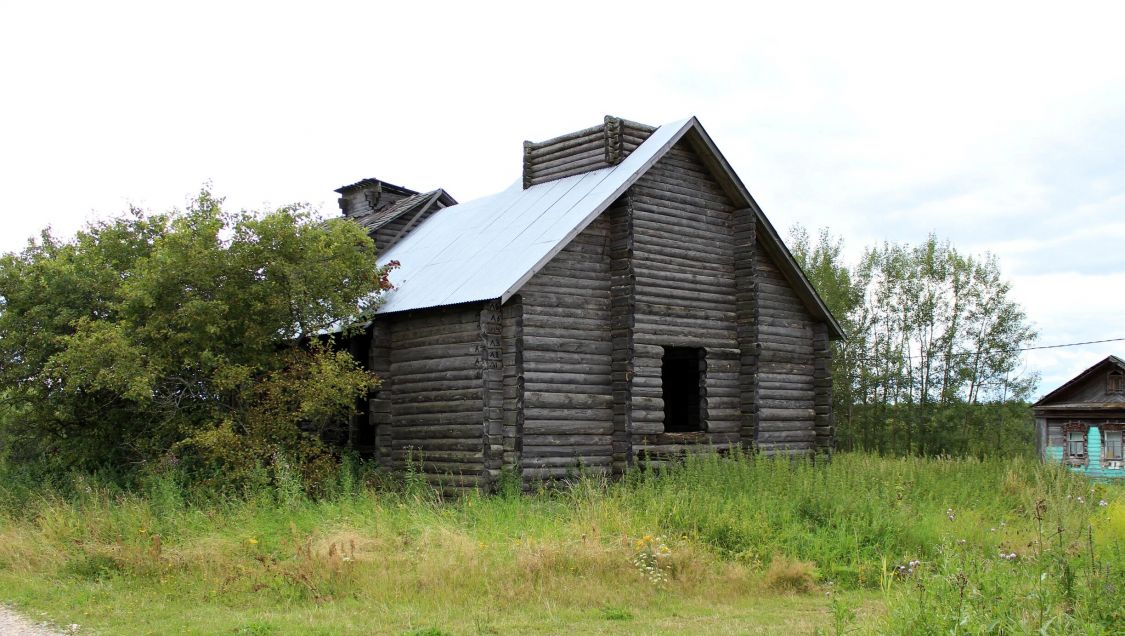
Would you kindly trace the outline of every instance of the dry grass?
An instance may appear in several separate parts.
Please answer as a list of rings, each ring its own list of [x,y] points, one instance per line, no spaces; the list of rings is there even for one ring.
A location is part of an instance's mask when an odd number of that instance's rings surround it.
[[[934,564],[941,546],[964,538],[963,550],[994,561],[998,547],[1035,536],[1027,505],[1035,503],[1044,473],[1026,465],[839,456],[828,467],[699,459],[676,474],[610,485],[590,479],[570,491],[518,497],[470,497],[443,501],[423,492],[363,492],[324,501],[245,501],[193,504],[92,488],[73,498],[41,498],[0,513],[0,599],[50,611],[60,622],[96,625],[108,633],[169,633],[185,631],[266,634],[400,633],[433,626],[451,633],[763,633],[771,629],[803,633],[832,626],[831,601],[862,609],[859,619],[877,627],[883,607],[877,590],[883,565],[918,559]],[[1097,508],[1096,540],[1122,526],[1122,498],[1106,491],[1107,507]],[[636,566],[641,552],[646,553],[658,576]],[[1075,520],[1086,512],[1072,506],[1063,511]]]
[[[815,564],[778,555],[772,559],[768,568],[762,577],[761,584],[764,589],[779,593],[810,593],[816,589],[817,572]]]

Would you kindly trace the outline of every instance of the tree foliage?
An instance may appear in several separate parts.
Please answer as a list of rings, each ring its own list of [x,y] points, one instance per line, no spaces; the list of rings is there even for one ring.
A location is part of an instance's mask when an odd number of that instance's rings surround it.
[[[1010,296],[1010,285],[1002,278],[995,256],[974,257],[961,254],[949,243],[931,235],[920,245],[887,243],[867,249],[854,267],[849,268],[842,259],[842,242],[823,229],[815,246],[799,226],[793,229],[794,255],[849,335],[846,341],[835,345],[833,365],[834,395],[838,437],[843,447],[898,453],[941,454],[985,454],[1018,452],[1027,448],[1031,440],[1027,402],[1035,388],[1038,377],[1021,371],[1021,350],[1037,337],[1021,307]]]
[[[92,223],[70,240],[60,240],[46,231],[22,251],[0,257],[0,388],[14,413],[2,434],[13,452],[26,459],[44,457],[57,464],[86,467],[105,463],[126,468],[163,461],[214,474],[260,470],[280,453],[309,469],[328,453],[316,436],[318,428],[347,414],[375,380],[346,355],[338,355],[314,337],[311,346],[296,346],[331,326],[358,323],[372,310],[387,273],[377,267],[373,243],[357,225],[340,220],[318,221],[305,206],[288,206],[266,213],[224,211],[221,201],[204,189],[185,210],[153,215],[136,209],[118,218]]]

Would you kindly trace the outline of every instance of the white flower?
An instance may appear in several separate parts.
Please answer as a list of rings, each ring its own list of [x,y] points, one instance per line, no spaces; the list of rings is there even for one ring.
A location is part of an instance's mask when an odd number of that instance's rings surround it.
[[[1104,507],[1108,506],[1108,502],[1106,500],[1102,499],[1100,500],[1099,500],[1098,504],[1100,507]]]

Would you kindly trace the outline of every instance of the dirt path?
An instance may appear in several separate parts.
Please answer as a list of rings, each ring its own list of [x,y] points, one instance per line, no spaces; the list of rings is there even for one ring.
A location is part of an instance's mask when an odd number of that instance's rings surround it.
[[[0,605],[0,636],[61,636],[62,632],[57,631],[45,623],[36,623],[17,614],[5,606]]]

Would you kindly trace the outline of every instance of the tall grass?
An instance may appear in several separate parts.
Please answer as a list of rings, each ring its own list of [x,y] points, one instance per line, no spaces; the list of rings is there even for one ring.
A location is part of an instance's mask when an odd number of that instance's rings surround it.
[[[728,457],[697,455],[671,471],[635,471],[619,482],[578,475],[567,488],[543,488],[528,496],[508,488],[503,495],[446,498],[413,479],[391,480],[349,460],[330,496],[312,501],[286,476],[276,489],[234,499],[185,490],[172,472],[151,476],[126,489],[98,476],[76,475],[35,483],[9,469],[0,479],[0,600],[92,613],[91,623],[112,628],[127,620],[130,600],[170,626],[203,605],[227,608],[213,617],[215,629],[228,629],[281,607],[302,609],[299,618],[276,619],[271,630],[297,633],[319,624],[343,633],[363,630],[354,617],[375,612],[392,633],[428,627],[419,617],[464,631],[530,627],[521,621],[549,621],[598,609],[592,620],[666,612],[721,612],[749,599],[794,592],[820,598],[824,623],[848,629],[851,603],[874,596],[885,605],[884,617],[868,620],[864,629],[902,633],[1001,631],[1089,631],[1110,634],[1122,624],[1120,593],[1110,590],[1125,576],[1125,499],[1121,487],[1094,484],[1057,468],[1023,460],[891,459],[859,454],[840,454],[828,463],[766,459],[735,453]],[[347,608],[334,616],[314,615],[311,608]],[[511,617],[494,610],[498,607],[519,607]]]

